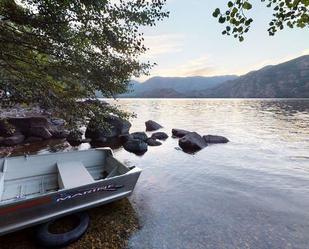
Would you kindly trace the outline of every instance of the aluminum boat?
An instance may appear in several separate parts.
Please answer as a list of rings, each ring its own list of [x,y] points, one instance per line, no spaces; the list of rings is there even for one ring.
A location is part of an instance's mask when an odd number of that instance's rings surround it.
[[[76,212],[114,201],[128,196],[132,193],[141,172],[139,168],[126,166],[114,158],[112,151],[108,148],[99,148],[82,151],[60,152],[47,154],[1,158],[0,161],[0,235],[1,235],[35,225]]]

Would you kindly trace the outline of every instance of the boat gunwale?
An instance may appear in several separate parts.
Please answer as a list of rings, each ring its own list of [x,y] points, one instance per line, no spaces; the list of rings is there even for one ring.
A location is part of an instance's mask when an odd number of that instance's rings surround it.
[[[115,179],[129,175],[131,175],[137,173],[141,173],[142,171],[140,168],[136,167],[135,168],[131,170],[124,174],[116,176],[95,181],[95,182],[84,185],[81,185],[73,188],[65,189],[61,189],[57,191],[54,191],[43,194],[35,197],[27,198],[21,198],[18,200],[11,202],[5,203],[1,205],[1,200],[0,203],[0,210],[3,208],[5,208],[19,204],[25,203],[25,202],[29,201],[33,201],[36,199],[45,198],[51,195],[57,194],[60,193],[60,194],[67,191],[71,191],[75,189],[79,189],[80,188],[98,184],[102,182],[107,181],[114,179]]]
[[[85,185],[81,185],[73,188],[64,189],[60,189],[56,191],[52,191],[44,193],[40,195],[28,198],[21,198],[16,200],[10,201],[8,200],[4,201],[0,201],[0,209],[24,203],[28,201],[33,201],[37,199],[44,198],[56,194],[61,194],[68,191],[72,191],[79,188],[84,187],[90,187],[88,186],[99,184],[105,181],[107,181],[119,178],[133,174],[137,173],[141,173],[141,169],[137,167],[130,169],[121,162],[119,161],[115,158],[115,159],[125,167],[128,168],[128,172],[124,173],[125,174],[117,175],[112,177],[101,179],[91,183]],[[59,152],[42,154],[34,155],[28,155],[31,156],[35,156],[33,157],[40,156],[48,156],[56,154],[74,153],[83,152],[88,152],[89,150],[80,150],[82,151],[77,151]],[[90,149],[91,152],[92,151],[98,150],[110,152],[110,156],[114,157],[113,152],[110,148],[106,147],[102,147],[100,148]],[[13,158],[22,158],[25,156],[17,156]],[[10,158],[8,157],[7,157],[3,159],[5,160]],[[58,174],[56,173],[49,173],[52,174]]]

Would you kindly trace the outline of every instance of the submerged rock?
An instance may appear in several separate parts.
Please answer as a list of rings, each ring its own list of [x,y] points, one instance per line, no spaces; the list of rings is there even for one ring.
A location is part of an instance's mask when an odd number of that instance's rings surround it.
[[[147,134],[144,132],[135,132],[130,134],[134,139],[138,139],[144,141],[146,141],[148,138]]]
[[[190,133],[190,131],[179,129],[172,129],[172,134],[174,137],[178,137],[179,138],[183,137],[189,133]]]
[[[15,134],[15,135],[8,137],[7,137],[2,140],[2,144],[6,145],[7,146],[12,146],[20,144],[24,141],[25,137],[24,135],[20,134]]]
[[[207,146],[207,144],[205,141],[198,133],[194,132],[190,132],[183,137],[179,139],[179,146],[186,152],[192,153],[200,150]]]
[[[159,146],[163,144],[161,142],[156,140],[157,139],[150,138],[148,139],[147,140],[147,144],[150,146]]]
[[[156,132],[152,134],[151,138],[155,139],[164,140],[168,138],[168,135],[164,132]]]
[[[130,152],[136,153],[137,154],[141,154],[146,152],[148,148],[148,144],[143,141],[138,139],[132,139],[130,140],[129,140],[123,145],[124,149]]]
[[[164,127],[161,126],[161,125],[156,122],[152,120],[149,120],[145,122],[146,130],[147,131],[154,131]]]
[[[204,139],[206,143],[226,143],[230,141],[225,137],[216,135],[206,135],[202,137],[204,138],[202,139]]]
[[[90,143],[92,147],[110,147],[112,149],[117,149],[121,147],[124,143],[124,142],[121,137],[114,137],[112,138],[102,138],[98,140],[92,141],[92,139]]]

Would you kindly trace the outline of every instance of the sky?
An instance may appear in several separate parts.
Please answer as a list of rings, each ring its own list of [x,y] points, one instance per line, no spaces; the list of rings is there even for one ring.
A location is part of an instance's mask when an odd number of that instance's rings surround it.
[[[178,76],[182,77],[189,76],[208,76],[234,74],[241,75],[253,70],[255,70],[267,65],[280,63],[309,53],[309,34],[308,29],[294,29],[286,28],[282,31],[277,32],[273,38],[268,35],[267,28],[272,16],[271,9],[265,7],[266,4],[258,0],[252,0],[253,8],[248,14],[254,19],[251,29],[242,43],[232,37],[223,36],[221,33],[225,26],[220,23],[211,15],[215,8],[226,9],[227,0],[168,0],[165,9],[170,11],[170,17],[157,23],[157,26],[142,28],[145,38],[145,45],[150,49],[147,53],[141,56],[141,61],[148,61],[158,64],[150,72],[150,76],[143,76],[137,80],[143,81],[150,77],[157,76],[167,76],[171,77]]]

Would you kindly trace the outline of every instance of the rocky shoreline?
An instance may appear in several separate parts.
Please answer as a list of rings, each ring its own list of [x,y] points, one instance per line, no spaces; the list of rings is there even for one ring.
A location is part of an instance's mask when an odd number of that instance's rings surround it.
[[[83,143],[89,143],[94,147],[106,147],[117,148],[123,146],[124,149],[137,155],[141,155],[147,152],[149,146],[158,146],[162,145],[162,141],[166,140],[170,136],[164,132],[156,131],[164,127],[151,119],[145,122],[145,131],[153,132],[150,137],[143,131],[130,133],[131,123],[128,121],[113,115],[110,115],[104,119],[105,126],[100,125],[94,120],[90,120],[86,128],[85,133],[81,130],[68,131],[64,120],[54,117],[50,113],[39,108],[26,109],[20,108],[15,108],[14,111],[2,111],[0,121],[0,154],[9,154],[10,148],[19,145],[24,145],[54,139],[64,139],[72,146],[77,146]],[[209,144],[218,143],[226,143],[230,141],[223,136],[213,135],[206,135],[202,136],[195,132],[179,129],[172,129],[171,133],[173,138],[179,138],[179,147],[185,152],[190,153],[194,153],[204,148]]]

